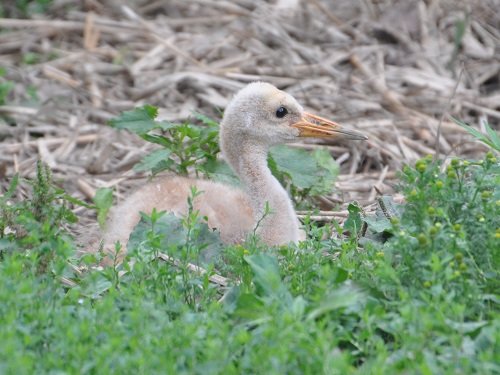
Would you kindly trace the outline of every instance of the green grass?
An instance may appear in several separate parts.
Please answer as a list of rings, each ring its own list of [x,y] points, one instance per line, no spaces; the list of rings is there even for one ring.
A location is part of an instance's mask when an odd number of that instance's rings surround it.
[[[88,255],[76,261],[73,241],[64,228],[75,219],[67,208],[70,203],[79,203],[54,186],[48,170],[40,163],[30,199],[15,200],[18,180],[14,179],[9,190],[0,199],[0,374],[64,373],[73,374],[97,373],[152,374],[158,373],[223,374],[322,374],[490,374],[499,373],[500,343],[499,284],[500,254],[500,164],[491,152],[480,161],[452,160],[447,169],[427,158],[404,168],[400,175],[401,189],[407,199],[406,205],[392,207],[392,213],[364,219],[353,204],[345,229],[333,223],[322,228],[308,222],[309,239],[299,245],[268,248],[252,237],[244,244],[220,249],[216,235],[207,231],[199,215],[193,210],[182,220],[157,212],[145,217],[136,231],[130,257],[121,266],[102,269],[92,268],[97,256]],[[207,279],[215,265],[204,264],[210,273],[202,276],[189,270],[187,265],[200,259],[199,254],[214,245],[219,251],[213,260],[218,271],[231,280],[229,288],[222,291]],[[151,259],[161,249],[180,261],[177,265]],[[72,264],[89,265],[84,273],[76,272]],[[342,233],[333,239],[322,239],[331,231]],[[106,209],[109,203],[97,204],[100,209]],[[166,238],[157,231],[163,228]]]

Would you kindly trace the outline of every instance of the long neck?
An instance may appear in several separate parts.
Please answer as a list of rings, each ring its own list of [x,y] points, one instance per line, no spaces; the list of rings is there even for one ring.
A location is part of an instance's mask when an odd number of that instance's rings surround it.
[[[285,244],[291,242],[297,242],[299,238],[299,223],[289,197],[285,190],[271,173],[267,165],[268,146],[245,140],[224,145],[224,155],[245,186],[249,195],[254,215],[254,219],[257,226],[257,232],[264,242],[271,245]],[[271,212],[265,212],[266,204]]]

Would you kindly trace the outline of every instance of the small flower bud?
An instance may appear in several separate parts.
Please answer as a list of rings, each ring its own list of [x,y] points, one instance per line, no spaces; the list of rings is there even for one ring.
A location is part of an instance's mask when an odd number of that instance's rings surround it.
[[[492,196],[492,192],[486,190],[481,193],[481,198],[484,200],[486,200]]]
[[[424,234],[422,233],[417,236],[417,239],[420,245],[425,246],[428,242],[427,236]]]

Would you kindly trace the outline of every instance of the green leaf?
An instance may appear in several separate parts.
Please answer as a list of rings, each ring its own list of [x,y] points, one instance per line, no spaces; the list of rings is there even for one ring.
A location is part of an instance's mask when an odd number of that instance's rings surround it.
[[[381,233],[388,230],[392,228],[392,226],[389,220],[384,216],[371,216],[363,218],[363,220],[373,232],[377,233]]]
[[[152,143],[157,144],[170,149],[172,146],[172,140],[162,135],[154,134],[140,134],[140,137],[146,141]]]
[[[278,263],[276,258],[264,253],[260,253],[244,257],[245,261],[249,264],[253,271],[255,284],[263,291],[264,296],[271,297],[272,300],[278,300],[282,305],[291,306],[292,301],[292,297],[281,279]]]
[[[330,153],[327,149],[315,149],[312,154],[313,158],[317,161],[318,165],[320,168],[320,175],[321,177],[316,184],[316,185],[311,188],[311,194],[314,195],[326,194],[331,192],[335,182],[340,170],[338,163],[334,160]]]
[[[209,117],[197,112],[195,112],[194,115],[194,117],[203,123],[203,124],[208,126],[209,127],[219,128],[219,124],[213,119],[212,119]]]
[[[500,138],[499,133],[494,130],[486,121],[485,123],[485,127],[488,135],[490,139],[492,144],[493,144],[493,148],[497,150],[498,151],[500,151]]]
[[[235,186],[241,186],[240,182],[238,178],[234,173],[230,166],[225,162],[221,160],[210,160],[200,166],[199,169],[211,179],[220,182]]]
[[[362,227],[361,209],[356,201],[348,205],[348,217],[344,224],[344,230],[350,231],[351,235],[356,235]]]
[[[450,319],[445,319],[446,323],[450,328],[463,334],[470,333],[475,331],[487,325],[488,321],[483,320],[466,322],[461,322],[453,321]]]
[[[101,228],[104,226],[108,212],[111,207],[113,203],[113,193],[112,189],[108,188],[99,188],[96,193],[93,199],[97,209],[97,216],[98,222]]]
[[[261,319],[269,315],[266,309],[264,304],[255,294],[245,293],[239,295],[237,300],[235,304],[235,308],[233,314],[238,317],[243,319],[250,320],[256,320]]]
[[[88,274],[81,282],[76,288],[79,289],[82,295],[91,298],[96,299],[100,297],[105,292],[111,288],[113,284],[101,273],[93,272]]]
[[[66,193],[65,194],[63,190],[62,193],[61,198],[77,206],[80,206],[91,209],[95,208],[94,206],[87,203]]]
[[[167,149],[159,149],[154,151],[142,158],[140,162],[134,165],[133,169],[138,172],[157,169],[160,163],[167,160],[171,154],[171,150]]]
[[[278,262],[276,258],[263,253],[259,253],[253,255],[245,256],[244,259],[251,267],[254,273],[254,281],[265,290],[267,294],[272,294],[283,286],[280,278]]]
[[[307,320],[313,320],[331,311],[337,310],[343,308],[354,307],[364,300],[365,294],[353,286],[351,285],[344,285],[331,292],[324,299],[317,308],[313,309],[307,316]]]
[[[486,122],[486,129],[489,137],[480,132],[476,129],[465,123],[457,119],[453,118],[456,123],[463,128],[470,134],[476,138],[479,141],[500,152],[500,138],[495,130],[493,130]]]
[[[318,170],[318,164],[310,154],[305,150],[284,146],[276,146],[271,149],[269,155],[276,164],[278,171],[285,173],[290,177],[292,183],[299,188],[311,188],[316,182],[318,178],[317,174]]]
[[[401,206],[396,204],[392,196],[383,196],[377,199],[378,205],[375,215],[368,216],[361,219],[368,225],[368,226],[371,231],[375,233],[389,232],[392,228],[391,222],[389,218],[401,218]]]
[[[143,213],[141,213],[142,218],[136,226],[131,234],[127,247],[129,251],[136,250],[146,255],[150,250],[148,247],[148,232],[153,232],[162,236],[161,243],[161,250],[175,256],[176,251],[187,245],[186,239],[188,238],[187,229],[184,225],[182,219],[176,216],[172,213],[162,214],[156,221],[153,228],[150,217]],[[220,238],[219,232],[208,227],[207,223],[201,222],[193,223],[192,233],[198,233],[195,237],[191,239],[190,245],[200,250],[198,256],[201,264],[205,264],[212,263],[221,253],[224,246]]]
[[[271,169],[277,178],[280,179],[280,174],[284,174],[290,178],[292,184],[301,189],[309,189],[312,195],[317,195],[326,193],[331,191],[334,182],[339,170],[337,165],[327,150],[316,150],[312,153],[301,149],[285,146],[276,146],[271,148],[268,160],[268,164]]]
[[[15,174],[11,180],[9,187],[5,193],[1,196],[0,197],[0,203],[2,203],[6,201],[11,198],[16,189],[18,185],[19,179],[19,175],[17,174]]]
[[[137,108],[131,111],[127,111],[122,113],[118,118],[110,120],[109,123],[112,126],[118,129],[124,129],[128,130],[137,134],[147,133],[151,130],[159,127],[158,123],[153,120],[157,117],[158,110],[156,107],[149,105],[145,105],[145,106]]]

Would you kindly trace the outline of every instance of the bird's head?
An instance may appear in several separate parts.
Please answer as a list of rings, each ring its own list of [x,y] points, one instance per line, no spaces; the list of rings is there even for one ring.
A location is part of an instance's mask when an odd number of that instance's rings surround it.
[[[348,129],[334,122],[304,111],[301,105],[290,95],[268,83],[254,82],[241,89],[235,96],[226,109],[221,125],[221,136],[228,135],[236,141],[235,137],[243,137],[247,140],[254,140],[258,143],[271,146],[276,144],[292,142],[304,137],[361,140],[367,140],[366,136],[356,131]]]

